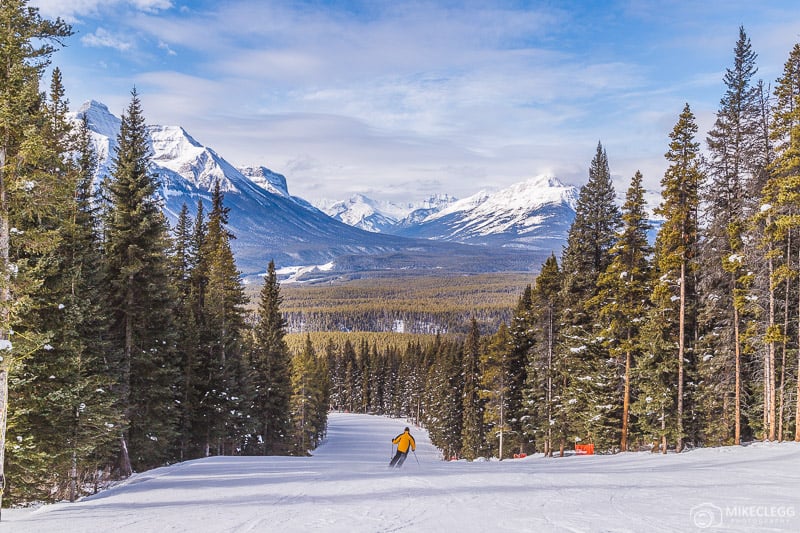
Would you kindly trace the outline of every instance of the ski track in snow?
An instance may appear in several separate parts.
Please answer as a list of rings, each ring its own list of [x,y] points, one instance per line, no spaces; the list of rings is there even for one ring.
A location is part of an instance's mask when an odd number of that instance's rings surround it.
[[[417,441],[417,460],[410,454],[401,470],[386,468],[393,451],[389,441],[407,425],[404,420],[365,415],[331,413],[327,441],[308,458],[272,457],[216,457],[190,461],[137,474],[114,488],[77,502],[3,511],[0,533],[33,532],[294,532],[481,532],[485,531],[532,532],[567,531],[661,532],[710,531],[800,531],[800,443],[759,443],[748,446],[696,450],[681,454],[626,453],[613,456],[572,456],[549,459],[537,456],[521,460],[478,462],[443,462],[422,429],[411,427]],[[714,526],[701,530],[704,517]]]

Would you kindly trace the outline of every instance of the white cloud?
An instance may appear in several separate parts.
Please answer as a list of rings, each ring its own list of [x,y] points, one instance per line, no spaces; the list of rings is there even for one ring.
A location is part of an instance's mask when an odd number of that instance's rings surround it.
[[[103,84],[85,84],[85,98],[99,98],[119,91],[121,101],[136,83],[150,122],[182,125],[201,142],[212,146],[233,163],[264,164],[287,174],[293,193],[312,196],[372,188],[377,181],[388,196],[440,186],[440,191],[465,196],[487,182],[502,186],[545,171],[576,184],[583,182],[598,139],[606,146],[620,195],[635,171],[641,168],[650,187],[657,190],[669,134],[686,100],[704,123],[721,96],[721,74],[730,61],[742,12],[772,13],[764,7],[681,7],[680,17],[666,17],[657,2],[619,2],[603,8],[588,5],[583,11],[558,9],[553,2],[364,2],[347,11],[339,3],[234,1],[181,4],[178,10],[167,0],[39,0],[58,12],[85,15],[86,45],[136,52],[91,57],[92,50],[67,50],[88,54],[76,62],[84,80],[101,61],[108,65]],[[789,8],[753,28],[753,43],[757,52],[772,27],[781,29],[768,46],[784,56],[790,51],[784,40],[796,38],[798,16]],[[782,58],[762,67],[761,73],[780,70]]]
[[[149,12],[156,12],[160,10],[165,10],[171,8],[173,5],[170,0],[132,0],[131,4],[137,8],[142,11]]]
[[[38,7],[42,15],[47,18],[54,18],[59,17],[71,23],[77,23],[83,17],[96,16],[102,12],[109,13],[117,13],[124,12],[127,7],[139,12],[154,13],[171,8],[172,4],[171,0],[135,0],[131,1],[125,0],[33,0],[28,3],[32,7]]]
[[[568,179],[580,180],[575,163],[564,164],[557,154],[576,161],[590,158],[598,135],[595,130],[587,136],[586,158],[579,152],[584,140],[555,129],[591,113],[584,102],[638,86],[643,77],[635,66],[619,62],[594,63],[561,51],[538,48],[522,42],[521,36],[532,29],[546,36],[563,15],[486,10],[477,13],[447,10],[427,4],[367,21],[330,16],[324,12],[294,11],[277,6],[224,4],[215,12],[165,20],[142,17],[135,20],[137,32],[150,32],[173,45],[202,51],[204,77],[163,72],[142,76],[156,93],[147,111],[177,118],[182,110],[188,118],[180,123],[234,162],[269,165],[290,175],[293,192],[315,196],[362,188],[379,174],[388,194],[399,195],[408,191],[405,184],[437,184],[452,194],[469,195],[475,179],[517,181],[548,168]],[[137,84],[146,97],[148,88]]]
[[[176,56],[177,54],[175,51],[170,48],[169,44],[168,44],[163,41],[159,41],[158,46],[158,48],[164,50],[168,55],[172,56]]]
[[[123,52],[131,49],[133,45],[131,42],[118,36],[113,34],[100,26],[94,33],[86,35],[81,38],[81,42],[86,46],[102,48],[104,47],[116,49]]]

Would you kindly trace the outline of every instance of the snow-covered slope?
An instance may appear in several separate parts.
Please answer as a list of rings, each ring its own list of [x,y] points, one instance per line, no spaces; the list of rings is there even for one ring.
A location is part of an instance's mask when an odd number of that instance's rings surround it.
[[[470,197],[458,201],[419,220],[407,220],[400,223],[392,232],[397,235],[438,240],[526,249],[557,250],[565,240],[569,227],[574,219],[577,188],[563,184],[552,176],[538,176],[526,181],[518,183],[497,192],[482,191]]]
[[[393,450],[390,440],[410,424],[403,420],[366,415],[332,413],[326,442],[310,457],[214,457],[187,462],[136,474],[121,485],[78,502],[49,505],[34,509],[4,509],[2,529],[11,533],[94,531],[140,532],[161,531],[184,532],[309,531],[354,533],[379,531],[538,532],[586,531],[651,532],[725,531],[729,532],[800,531],[800,504],[796,495],[800,480],[800,443],[758,443],[743,447],[699,449],[680,454],[625,453],[612,456],[531,457],[500,462],[442,462],[424,430],[410,426],[418,447],[400,470],[386,468]]]
[[[357,194],[344,201],[330,202],[320,202],[316,205],[324,212],[335,219],[347,224],[367,231],[379,233],[396,224],[397,218],[390,213],[399,211],[399,207],[392,203],[376,201],[361,194]]]
[[[258,167],[242,167],[238,169],[242,174],[267,191],[281,196],[290,197],[288,190],[287,182],[285,176],[274,172],[263,166]]]

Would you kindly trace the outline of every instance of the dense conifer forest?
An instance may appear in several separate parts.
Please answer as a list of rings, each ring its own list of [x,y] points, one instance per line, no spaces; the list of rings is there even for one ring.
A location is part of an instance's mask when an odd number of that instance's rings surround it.
[[[52,56],[73,31],[62,20],[45,20],[23,0],[0,3],[0,461],[3,503],[72,499],[134,472],[181,460],[220,454],[306,454],[324,438],[329,408],[410,418],[426,427],[446,457],[510,456],[517,452],[558,454],[580,442],[591,442],[600,453],[640,450],[680,452],[687,447],[733,445],[752,440],[800,440],[800,242],[797,217],[800,160],[800,43],[791,50],[780,79],[757,80],[757,55],[742,27],[734,47],[713,129],[701,135],[689,103],[677,111],[673,130],[665,133],[666,171],[661,179],[660,226],[655,243],[647,240],[650,224],[640,172],[632,176],[621,206],[612,185],[609,156],[598,142],[564,250],[541,265],[540,274],[510,290],[487,277],[407,279],[402,292],[375,281],[344,288],[281,288],[272,263],[257,294],[248,295],[231,251],[225,198],[217,185],[208,214],[199,203],[195,219],[184,208],[174,228],[169,228],[157,199],[158,178],[150,172],[145,113],[135,89],[124,114],[111,169],[95,188],[96,157],[86,124],[71,123],[59,68],[43,81]]]
[[[530,281],[530,274],[512,273],[493,273],[461,276],[417,276],[361,279],[332,285],[313,285],[289,284],[284,286],[282,311],[287,321],[287,331],[293,333],[304,332],[363,331],[384,332],[389,331],[424,334],[467,333],[471,317],[475,317],[486,331],[493,331],[511,319],[513,307],[519,294]]]

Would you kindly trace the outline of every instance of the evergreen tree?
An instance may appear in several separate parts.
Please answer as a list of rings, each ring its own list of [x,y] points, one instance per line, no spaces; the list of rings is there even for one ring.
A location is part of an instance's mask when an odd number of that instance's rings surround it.
[[[42,124],[42,103],[39,91],[39,82],[52,54],[63,39],[72,34],[71,28],[59,19],[52,21],[41,17],[38,8],[28,7],[26,0],[9,0],[0,4],[0,85],[0,198],[0,302],[0,345],[4,354],[0,365],[0,479],[5,479],[5,461],[7,418],[9,410],[9,379],[11,371],[33,349],[43,346],[46,340],[35,331],[12,340],[11,331],[20,331],[28,311],[27,296],[36,284],[26,271],[28,266],[22,258],[16,257],[16,251],[25,249],[38,242],[53,247],[56,243],[49,238],[43,239],[35,225],[23,233],[18,224],[23,221],[35,222],[39,215],[50,216],[53,207],[46,195],[47,190],[59,177],[35,169],[44,147]],[[30,345],[25,342],[26,338],[32,341]]]
[[[358,388],[361,392],[360,398],[358,404],[358,411],[364,413],[368,413],[371,402],[371,381],[373,369],[373,364],[370,353],[369,344],[366,339],[363,338],[359,346],[359,351],[357,356],[358,374],[360,381]]]
[[[755,64],[756,57],[744,29],[740,27],[734,54],[734,64],[725,74],[726,93],[721,100],[716,122],[707,139],[710,155],[708,167],[709,187],[704,196],[710,221],[705,229],[699,258],[704,274],[701,288],[701,344],[704,355],[698,360],[701,385],[698,401],[704,404],[702,411],[706,416],[704,438],[719,443],[727,441],[733,428],[733,442],[739,444],[741,437],[742,352],[749,348],[743,319],[753,313],[746,297],[753,282],[752,267],[746,263],[744,251],[748,218],[753,214],[745,192],[753,189],[751,184],[757,171],[758,123],[759,118],[758,89],[751,81],[757,70]]]
[[[520,452],[524,452],[527,445],[536,440],[540,426],[539,416],[541,400],[535,396],[540,392],[535,386],[537,368],[530,365],[531,352],[535,345],[535,338],[533,320],[534,307],[532,301],[532,285],[527,285],[518,300],[512,316],[509,329],[511,357],[517,359],[521,358],[525,367],[525,380],[521,386],[519,408],[516,414],[519,428]]]
[[[770,177],[764,188],[764,205],[761,215],[767,218],[766,237],[771,255],[770,260],[776,265],[772,272],[771,285],[800,283],[800,249],[797,245],[799,230],[797,206],[800,201],[800,114],[800,44],[795,44],[785,64],[782,76],[778,79],[774,92],[775,97],[770,135],[775,147],[775,158],[769,168]],[[775,440],[778,426],[776,395],[776,371],[775,350],[771,348],[764,362],[764,404],[766,438]],[[778,342],[786,343],[789,332],[772,323],[772,331],[767,332],[767,340],[772,347]],[[796,403],[795,420],[795,441],[800,439],[800,398]],[[800,302],[796,302],[795,309],[795,321],[800,315]],[[788,324],[789,301],[784,304],[787,316],[784,322]],[[798,328],[796,343],[800,346],[800,328]],[[797,377],[797,390],[800,391],[800,373]],[[800,372],[800,350],[798,352],[798,372]]]
[[[395,416],[409,416],[417,425],[422,421],[422,400],[425,393],[425,381],[427,374],[427,370],[430,365],[429,356],[418,342],[409,342],[401,359],[400,366],[398,370],[398,377],[394,393],[395,401],[392,409]]]
[[[510,416],[510,392],[513,386],[513,379],[517,374],[510,364],[511,348],[511,336],[505,324],[501,323],[500,328],[489,340],[486,349],[481,355],[481,387],[480,396],[484,410],[484,430],[490,437],[487,443],[487,448],[491,450],[497,450],[497,456],[501,461],[504,457],[512,455],[507,451],[511,448],[506,443],[508,428],[507,420]],[[512,444],[516,443],[512,436]]]
[[[137,93],[133,89],[131,102],[122,118],[114,157],[111,180],[106,184],[109,203],[105,218],[105,248],[108,273],[108,299],[111,310],[111,328],[116,348],[116,361],[119,365],[120,394],[128,426],[123,439],[123,471],[157,466],[167,460],[176,437],[178,412],[175,407],[176,393],[179,372],[175,358],[175,331],[173,325],[174,286],[170,276],[168,251],[170,246],[167,225],[157,196],[158,180],[150,169],[152,155],[140,101]],[[124,455],[127,449],[130,463]]]
[[[344,373],[344,386],[343,405],[346,411],[351,412],[357,412],[357,409],[360,404],[362,380],[360,378],[360,369],[355,349],[348,338],[342,348],[342,357]]]
[[[544,263],[533,287],[528,297],[523,296],[519,308],[528,300],[530,315],[524,334],[530,336],[527,363],[527,375],[525,395],[525,433],[536,442],[542,442],[536,449],[541,449],[546,456],[552,456],[554,439],[562,442],[566,437],[566,422],[565,418],[555,419],[555,406],[561,396],[563,379],[558,378],[564,374],[558,369],[555,349],[559,331],[559,292],[563,282],[556,256],[552,254]],[[518,332],[515,337],[521,336]]]
[[[176,454],[179,459],[184,460],[200,454],[192,451],[193,440],[191,434],[193,421],[199,401],[196,392],[196,375],[195,368],[199,343],[199,334],[192,299],[192,290],[191,279],[195,265],[197,252],[192,246],[192,224],[187,205],[183,203],[174,231],[174,245],[172,278],[176,281],[177,297],[175,304],[175,324],[178,337],[177,344],[182,376],[179,394],[180,400],[180,416],[179,425],[180,437]]]
[[[757,105],[759,114],[757,125],[757,147],[754,153],[754,172],[746,198],[747,212],[752,214],[744,242],[748,244],[745,250],[745,261],[753,271],[752,287],[745,296],[754,319],[746,326],[746,335],[754,341],[745,347],[749,349],[743,352],[742,407],[744,440],[759,434],[768,435],[768,422],[769,402],[763,399],[769,397],[769,382],[764,377],[764,370],[769,370],[770,354],[774,354],[775,344],[776,332],[776,294],[777,286],[774,282],[774,274],[777,270],[780,253],[768,235],[772,230],[772,213],[763,200],[765,187],[770,177],[772,164],[775,157],[773,143],[770,137],[772,128],[772,104],[769,87],[760,79],[757,85]]]
[[[24,328],[18,328],[23,336],[28,328],[47,334],[49,342],[24,361],[20,370],[21,380],[15,382],[14,393],[19,402],[12,413],[13,430],[25,445],[12,448],[8,461],[11,469],[24,471],[27,483],[15,485],[16,495],[32,499],[77,498],[78,476],[92,475],[88,461],[104,460],[108,447],[108,429],[119,422],[110,391],[111,378],[100,364],[104,353],[104,319],[99,290],[100,273],[99,248],[93,210],[91,206],[91,182],[94,170],[94,159],[85,122],[80,132],[79,144],[75,145],[60,73],[56,67],[53,72],[49,99],[43,108],[42,127],[44,145],[38,167],[55,181],[48,186],[40,178],[50,210],[33,221],[16,220],[15,227],[23,233],[41,233],[52,244],[25,255],[25,260],[42,283],[31,293],[31,303]],[[79,160],[66,156],[72,150],[78,150]]]
[[[315,448],[324,434],[327,417],[327,373],[324,367],[317,358],[310,337],[307,336],[304,349],[292,359],[291,372],[292,389],[291,408],[295,433],[294,439],[295,447],[300,454],[306,454],[307,450]]]
[[[434,354],[433,363],[428,371],[426,391],[426,404],[424,422],[433,444],[442,450],[446,459],[460,456],[462,448],[463,409],[462,405],[464,388],[462,360],[463,356],[463,344],[450,341],[442,341],[438,339],[430,348]]]
[[[11,413],[10,428],[19,435],[24,435],[25,447],[13,447],[7,459],[11,466],[27,473],[27,478],[40,483],[46,478],[63,490],[69,463],[63,436],[69,432],[71,418],[70,407],[62,401],[70,376],[62,375],[68,355],[62,350],[58,337],[63,328],[63,308],[67,293],[65,286],[68,282],[61,272],[61,249],[65,235],[64,219],[70,212],[77,174],[65,156],[71,145],[71,129],[66,118],[66,105],[60,72],[57,68],[53,71],[50,98],[42,102],[36,126],[40,132],[36,148],[23,153],[34,160],[29,174],[34,194],[31,201],[47,202],[50,211],[30,216],[23,209],[18,216],[12,212],[13,233],[24,236],[32,235],[24,247],[14,250],[16,265],[25,264],[29,302],[25,323],[13,329],[20,339],[25,339],[32,331],[48,341],[43,347],[33,347],[29,357],[25,358],[20,366],[21,380],[11,380],[17,404]],[[35,483],[25,487],[20,484],[14,487],[16,493],[30,497],[42,497]]]
[[[370,393],[370,399],[369,412],[373,412],[377,414],[384,414],[388,411],[385,408],[386,384],[388,380],[388,374],[389,370],[387,364],[388,354],[379,353],[376,343],[373,341],[370,352],[370,377],[369,381]]]
[[[533,341],[530,329],[531,313],[530,285],[524,292],[518,303],[511,321],[511,327],[507,330],[508,340],[507,353],[504,360],[504,418],[507,422],[507,435],[511,438],[510,445],[518,447],[520,452],[524,452],[525,442],[523,423],[525,413],[524,400],[527,378],[528,360]],[[502,323],[501,328],[506,326]]]
[[[663,342],[672,342],[678,349],[672,356],[678,363],[674,380],[676,384],[675,425],[676,448],[679,453],[682,449],[685,436],[685,379],[687,360],[692,366],[694,358],[694,330],[696,323],[696,281],[698,227],[697,216],[699,202],[698,193],[703,177],[699,165],[699,144],[694,140],[697,130],[694,116],[687,103],[670,135],[669,150],[665,156],[670,164],[662,180],[662,203],[655,212],[665,218],[656,240],[656,273],[659,277],[653,291],[653,304],[657,309],[666,311],[666,316],[653,315],[654,319],[659,320],[662,332],[668,336]],[[665,331],[663,325],[669,325],[669,330]],[[661,364],[660,369],[669,366]]]
[[[463,373],[464,379],[462,405],[463,411],[462,444],[462,453],[465,458],[472,460],[482,455],[484,444],[484,420],[483,403],[480,397],[481,374],[479,365],[480,361],[480,334],[477,321],[473,316],[471,323],[471,328],[464,347],[463,362]]]
[[[589,181],[581,188],[576,209],[576,216],[570,229],[562,261],[563,284],[561,293],[562,313],[558,357],[565,382],[562,401],[558,405],[561,416],[565,417],[573,439],[601,438],[596,411],[610,405],[604,401],[598,402],[596,396],[610,385],[605,361],[610,357],[598,334],[600,326],[597,320],[596,286],[598,277],[607,267],[611,260],[610,250],[614,243],[621,221],[605,151],[598,142],[597,152],[590,166]]]
[[[337,348],[332,338],[328,338],[328,341],[325,346],[325,356],[330,376],[330,410],[341,410],[343,405],[344,389],[344,370],[342,367],[342,358],[337,356]]]
[[[677,361],[675,357],[674,330],[675,318],[672,306],[662,306],[664,302],[654,301],[641,328],[638,348],[640,355],[631,373],[631,381],[636,384],[636,395],[632,397],[630,414],[636,421],[634,428],[637,437],[652,443],[652,452],[660,451],[666,455],[668,442],[677,438],[675,417],[677,401],[677,384],[675,380],[677,373]],[[659,264],[657,252],[654,264]]]
[[[632,387],[632,370],[638,356],[640,325],[645,320],[651,288],[652,271],[650,261],[652,251],[647,239],[649,228],[641,173],[637,171],[626,194],[626,200],[622,210],[623,227],[615,244],[610,251],[612,259],[607,269],[599,276],[597,301],[600,306],[599,314],[604,327],[603,336],[606,340],[611,357],[608,361],[611,372],[611,386],[606,389],[613,409],[606,410],[608,415],[619,414],[620,420],[604,419],[607,436],[618,432],[611,427],[616,424],[620,438],[620,449],[625,452],[628,448],[628,441]]]
[[[64,202],[71,208],[62,220],[61,245],[57,251],[57,274],[48,281],[50,297],[59,300],[57,304],[53,301],[51,318],[57,326],[51,344],[55,349],[50,350],[48,375],[57,377],[48,381],[61,383],[47,398],[49,405],[37,410],[40,414],[57,406],[58,416],[50,419],[59,436],[49,454],[51,458],[62,457],[69,460],[69,476],[63,493],[73,502],[85,481],[92,480],[98,464],[104,466],[116,448],[116,430],[122,423],[117,397],[113,394],[115,377],[105,363],[105,353],[109,346],[107,330],[107,311],[102,290],[103,269],[99,232],[99,214],[94,201],[93,184],[96,167],[96,158],[87,121],[83,116],[74,147],[78,158],[68,166],[77,178],[65,180],[74,187],[72,202]],[[67,106],[55,103],[50,111],[61,117],[66,117]],[[54,71],[53,95],[61,94],[59,73]]]
[[[185,214],[180,216],[175,232],[176,244],[174,258],[179,297],[176,307],[176,318],[180,335],[181,359],[183,371],[183,401],[181,408],[183,419],[181,426],[180,454],[190,458],[203,457],[211,454],[209,429],[213,422],[207,418],[215,416],[207,407],[208,377],[211,373],[208,367],[210,345],[214,334],[208,326],[205,305],[208,282],[208,267],[209,257],[204,252],[208,228],[202,200],[198,200],[194,222],[188,220],[188,205]]]
[[[270,261],[260,296],[257,322],[255,328],[255,344],[251,358],[253,392],[254,396],[252,411],[258,418],[258,434],[260,438],[260,454],[265,455],[283,454],[288,451],[291,434],[290,400],[291,394],[290,367],[290,357],[285,340],[285,322],[280,312],[281,298],[274,262]]]
[[[201,346],[198,354],[199,380],[202,400],[200,414],[204,421],[206,454],[214,447],[219,455],[231,450],[234,442],[239,442],[244,435],[231,434],[234,426],[231,417],[243,408],[242,399],[237,390],[244,385],[235,380],[242,355],[242,331],[244,327],[244,307],[246,300],[240,274],[236,267],[229,240],[235,238],[227,229],[229,209],[224,206],[224,196],[217,181],[212,192],[212,205],[206,227],[206,233],[199,251],[201,259],[198,263],[199,274],[205,281],[202,304],[202,325]]]

